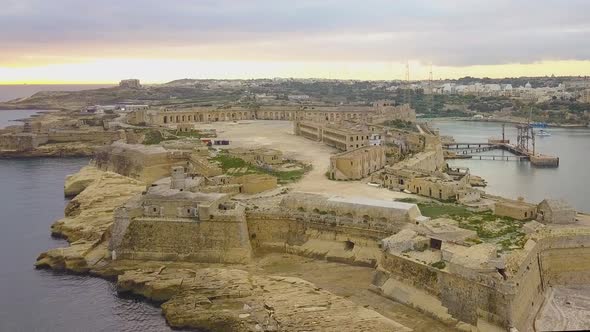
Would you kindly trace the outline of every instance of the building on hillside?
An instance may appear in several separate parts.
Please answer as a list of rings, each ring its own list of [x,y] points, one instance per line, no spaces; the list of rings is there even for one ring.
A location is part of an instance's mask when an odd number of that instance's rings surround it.
[[[563,200],[545,199],[538,205],[537,210],[537,221],[548,224],[563,224],[572,223],[576,221],[576,211],[570,204]]]
[[[333,180],[359,180],[366,177],[375,172],[382,169],[386,164],[385,148],[380,146],[371,146],[356,149],[334,155],[330,157],[330,162],[329,177]]]
[[[126,80],[121,80],[119,84],[119,87],[124,88],[139,89],[142,87],[139,79],[124,79]]]

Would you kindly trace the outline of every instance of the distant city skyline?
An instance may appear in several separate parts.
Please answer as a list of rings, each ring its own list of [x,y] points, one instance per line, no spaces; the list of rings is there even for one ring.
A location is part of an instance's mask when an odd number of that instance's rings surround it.
[[[496,78],[526,76],[590,76],[590,23],[587,18],[590,2],[581,0],[468,1],[460,0],[443,2],[434,0],[404,1],[368,0],[359,5],[352,0],[306,0],[291,2],[264,0],[242,1],[233,0],[201,1],[170,0],[164,3],[155,0],[83,2],[72,0],[5,0],[0,11],[0,84],[97,83],[115,83],[124,78],[135,77],[146,83],[161,83],[180,78],[201,78],[238,79],[284,77],[378,80],[404,79],[406,62],[410,63],[410,79],[427,79],[429,68],[432,63],[434,79],[457,78],[467,76]]]

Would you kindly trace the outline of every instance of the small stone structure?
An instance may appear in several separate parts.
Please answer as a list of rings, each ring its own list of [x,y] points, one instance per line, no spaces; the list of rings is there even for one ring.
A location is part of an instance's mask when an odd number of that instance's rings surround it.
[[[537,209],[537,221],[547,224],[561,224],[574,223],[576,220],[576,211],[570,204],[563,200],[544,199],[538,206]]]
[[[533,204],[525,202],[523,199],[513,200],[503,199],[496,202],[494,209],[494,214],[501,216],[510,217],[519,220],[528,220],[535,219],[537,214],[537,206]]]
[[[241,159],[249,163],[254,164],[260,163],[258,164],[272,165],[281,164],[283,161],[282,153],[280,150],[264,148],[251,149],[241,148],[234,148],[232,149],[228,149],[227,151],[230,156]]]

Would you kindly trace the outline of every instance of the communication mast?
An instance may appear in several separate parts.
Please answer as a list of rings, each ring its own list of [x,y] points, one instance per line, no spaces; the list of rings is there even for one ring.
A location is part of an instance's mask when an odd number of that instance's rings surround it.
[[[404,81],[405,79],[404,99],[404,103],[409,105],[410,103],[410,71],[409,62],[406,62],[406,67]]]
[[[433,78],[432,63],[430,63],[429,68],[428,87],[429,92],[428,99],[428,103],[429,111],[432,112],[434,108],[434,95]]]

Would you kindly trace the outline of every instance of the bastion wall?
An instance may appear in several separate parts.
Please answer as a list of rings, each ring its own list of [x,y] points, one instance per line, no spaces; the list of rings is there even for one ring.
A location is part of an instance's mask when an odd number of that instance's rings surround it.
[[[250,260],[252,252],[245,220],[212,220],[195,222],[150,220],[138,218],[130,221],[124,233],[119,247],[116,252],[117,259],[151,260],[170,261],[185,261],[219,263],[246,263]]]
[[[249,234],[253,250],[260,253],[269,252],[286,252],[298,255],[357,265],[370,266],[375,266],[380,255],[379,240],[389,235],[389,232],[373,230],[325,221],[312,221],[308,219],[295,217],[284,214],[248,213],[247,219]]]
[[[508,277],[505,281],[500,273],[486,274],[476,273],[456,274],[399,256],[384,253],[380,261],[379,266],[386,276],[375,279],[374,284],[384,295],[432,314],[436,308],[428,303],[440,303],[453,318],[479,327],[492,325],[505,329],[514,327],[521,331],[531,331],[536,314],[543,303],[545,290],[549,286],[563,284],[587,284],[590,280],[590,234],[579,234],[562,230],[557,234],[549,234],[528,242],[523,250],[513,252],[507,259],[507,269]],[[417,292],[423,292],[431,299],[425,302],[415,301],[402,292],[400,287],[388,287],[387,282],[390,278]]]

